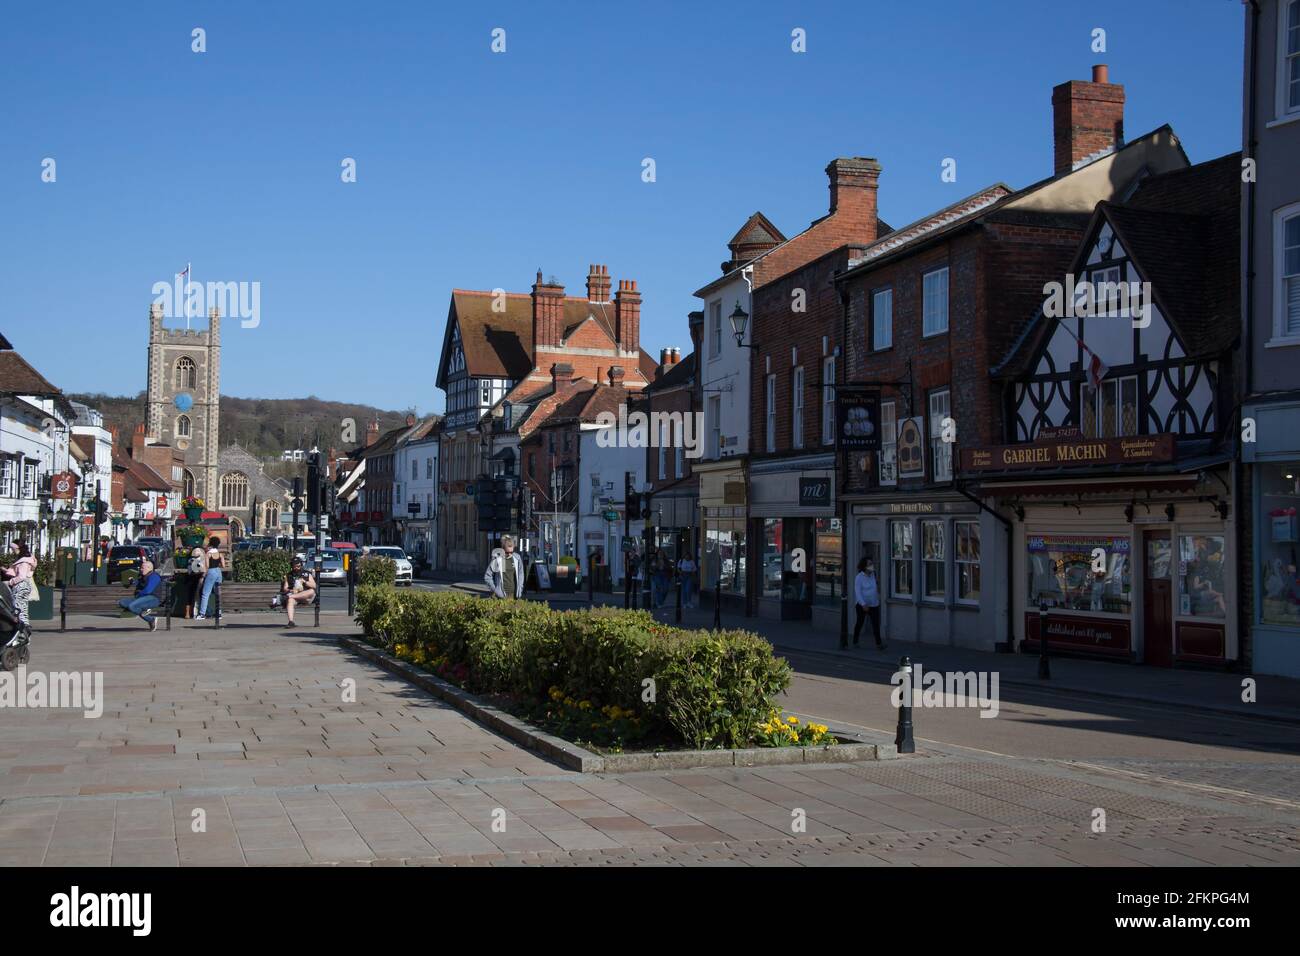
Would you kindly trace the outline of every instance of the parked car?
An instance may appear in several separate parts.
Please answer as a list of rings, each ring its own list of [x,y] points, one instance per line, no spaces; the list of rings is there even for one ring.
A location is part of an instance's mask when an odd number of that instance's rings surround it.
[[[413,567],[412,563],[405,553],[402,548],[393,546],[370,546],[368,554],[374,556],[382,556],[393,560],[396,565],[396,585],[412,586],[413,581]]]
[[[329,584],[346,585],[346,575],[343,568],[342,555],[337,549],[328,548],[319,550],[318,554],[321,559],[321,568],[319,579],[321,585]]]
[[[112,547],[109,553],[107,561],[107,581],[112,584],[120,581],[124,572],[134,571],[138,574],[145,559],[153,560],[153,553],[148,547],[138,544],[131,545],[120,545]]]

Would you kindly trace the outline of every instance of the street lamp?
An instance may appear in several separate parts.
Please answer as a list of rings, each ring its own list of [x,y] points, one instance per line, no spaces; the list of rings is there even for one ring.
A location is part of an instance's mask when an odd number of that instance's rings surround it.
[[[743,341],[750,317],[737,300],[736,307],[730,315],[729,319],[738,347],[757,349],[757,344],[753,343],[746,345]]]

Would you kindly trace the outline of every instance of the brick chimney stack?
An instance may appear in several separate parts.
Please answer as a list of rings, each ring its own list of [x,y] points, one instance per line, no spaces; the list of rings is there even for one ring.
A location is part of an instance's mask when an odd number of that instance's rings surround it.
[[[1123,122],[1125,97],[1124,86],[1109,82],[1107,65],[1098,64],[1093,67],[1091,81],[1068,81],[1055,87],[1052,94],[1054,154],[1054,175],[1068,173],[1084,160],[1092,158],[1122,146],[1124,142]]]
[[[380,431],[379,423],[377,417],[367,426],[366,440],[365,444],[368,448],[379,439]]]
[[[590,265],[587,280],[587,297],[589,302],[596,303],[606,303],[610,301],[611,282],[607,265]]]
[[[136,460],[142,460],[142,453],[147,444],[145,425],[139,422],[135,427],[132,437],[130,451],[131,449],[131,457]]]
[[[551,368],[552,385],[553,389],[558,390],[560,386],[573,381],[574,375],[574,367],[569,363],[554,363]]]
[[[868,157],[835,158],[826,168],[829,184],[830,200],[829,211],[848,228],[857,242],[874,242],[877,231],[877,192],[881,167],[876,159]]]
[[[556,282],[554,278],[544,281],[539,268],[536,281],[532,289],[532,315],[534,348],[545,347],[554,347],[560,345],[564,324],[564,286]]]
[[[637,288],[636,280],[620,279],[615,301],[615,335],[619,348],[626,352],[636,352],[639,347],[639,326],[641,302],[641,295]]]
[[[618,388],[622,388],[625,372],[621,366],[612,366],[608,371],[608,382],[611,387]]]

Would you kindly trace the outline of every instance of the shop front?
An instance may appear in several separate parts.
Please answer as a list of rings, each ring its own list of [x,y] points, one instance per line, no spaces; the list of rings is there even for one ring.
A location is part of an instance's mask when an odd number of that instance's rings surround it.
[[[836,508],[834,457],[830,454],[750,462],[750,554],[753,558],[749,586],[754,597],[750,607],[757,616],[793,620],[811,620],[817,629],[839,632],[844,573],[842,560],[843,530]]]
[[[1249,564],[1252,575],[1252,606],[1246,610],[1251,633],[1252,667],[1255,672],[1300,678],[1300,574],[1297,570],[1297,517],[1300,512],[1300,400],[1245,406],[1242,416],[1254,421],[1256,441],[1243,443],[1243,460],[1247,463],[1252,514],[1248,519],[1254,548]]]
[[[1006,464],[997,448],[988,457],[965,459],[966,468],[983,472],[979,488],[1014,514],[1013,575],[1015,637],[1021,650],[1036,652],[1045,631],[1050,651],[1162,666],[1181,664],[1223,666],[1238,658],[1236,562],[1237,540],[1230,516],[1231,470],[1218,460],[1185,458],[1180,465],[1172,435],[1104,441],[1042,442],[1017,447],[1021,457],[992,475],[990,461]],[[1054,470],[1050,477],[1034,474],[1058,459],[1057,448],[1071,446],[1095,448],[1094,465]]]
[[[704,602],[710,603],[715,593],[720,593],[724,610],[745,614],[747,591],[748,554],[747,513],[747,490],[744,460],[722,459],[692,463],[693,472],[699,477],[699,536],[698,540],[699,584]]]
[[[958,492],[935,489],[902,492],[883,488],[879,494],[857,497],[850,504],[850,562],[854,571],[861,558],[869,558],[876,568],[881,600],[881,622],[885,635],[894,639],[991,651],[1006,640],[1007,589],[999,584],[1005,580],[1006,533],[1004,524]]]

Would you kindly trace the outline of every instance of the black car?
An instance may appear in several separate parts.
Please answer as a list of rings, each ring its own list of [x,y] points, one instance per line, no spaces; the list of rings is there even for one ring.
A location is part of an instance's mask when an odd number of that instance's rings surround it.
[[[124,571],[133,571],[138,575],[143,562],[146,558],[152,560],[152,556],[147,546],[137,545],[117,545],[110,550],[107,561],[107,579],[110,584],[121,580]]]

